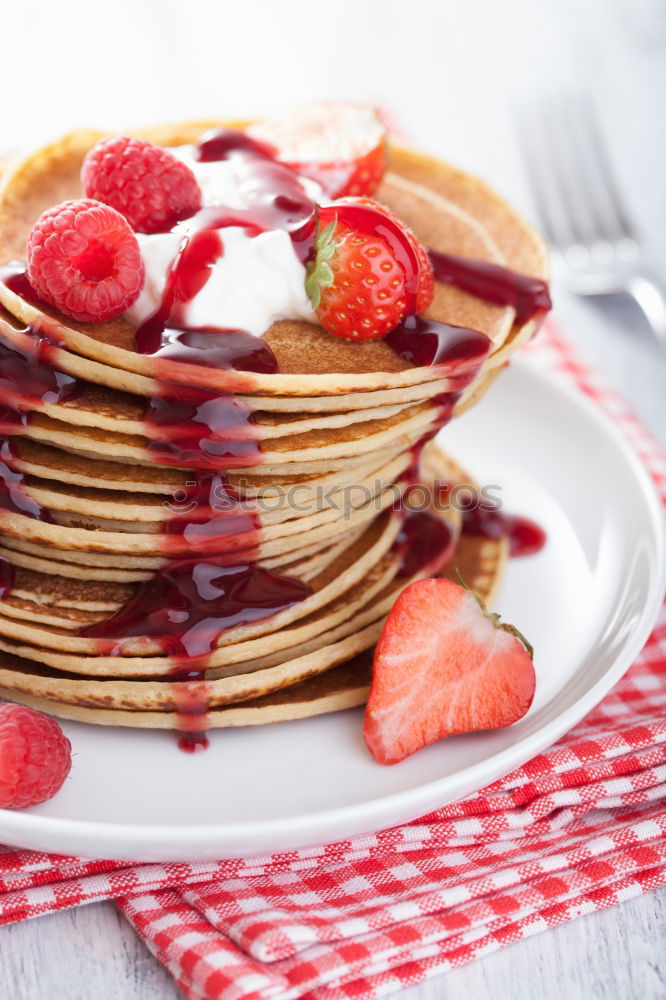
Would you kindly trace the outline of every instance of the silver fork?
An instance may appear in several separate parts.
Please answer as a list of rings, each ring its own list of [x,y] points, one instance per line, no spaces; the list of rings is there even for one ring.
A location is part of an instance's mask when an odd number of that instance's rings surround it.
[[[666,299],[663,289],[646,264],[640,240],[626,211],[616,183],[593,108],[589,98],[566,95],[545,102],[532,111],[524,110],[515,117],[537,212],[546,237],[565,263],[568,288],[582,296],[628,295],[638,304],[655,335],[666,345]]]

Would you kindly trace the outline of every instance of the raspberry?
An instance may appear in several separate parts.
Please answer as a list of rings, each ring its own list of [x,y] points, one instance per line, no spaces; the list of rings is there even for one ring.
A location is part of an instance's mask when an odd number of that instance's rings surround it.
[[[171,229],[179,220],[196,212],[201,206],[201,192],[193,172],[168,151],[144,141],[123,136],[101,141],[87,153],[82,166],[81,179],[86,196],[106,203],[124,215],[136,232],[153,233]]]
[[[47,303],[76,320],[99,322],[119,316],[135,301],[141,290],[144,278],[144,267],[137,239],[125,218],[111,207],[89,199],[65,202],[43,213],[33,227],[28,237],[27,252],[28,277],[36,293]]]
[[[71,744],[55,720],[33,710],[19,705],[7,703],[0,705],[0,808],[25,808],[39,804],[53,797],[59,790],[70,772],[71,764]]]

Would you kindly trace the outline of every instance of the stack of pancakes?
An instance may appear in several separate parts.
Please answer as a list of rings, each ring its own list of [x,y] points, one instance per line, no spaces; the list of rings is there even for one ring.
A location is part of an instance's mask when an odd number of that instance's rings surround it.
[[[241,373],[188,359],[136,353],[133,326],[123,319],[97,324],[75,322],[38,303],[7,269],[0,285],[0,346],[9,378],[0,378],[6,410],[0,415],[4,487],[0,492],[0,554],[13,579],[0,602],[0,694],[61,716],[104,724],[189,729],[245,725],[304,716],[362,703],[366,695],[371,648],[398,593],[409,581],[434,571],[431,557],[412,558],[401,500],[418,482],[467,482],[466,474],[428,442],[446,419],[478,399],[518,344],[532,335],[534,322],[516,324],[514,309],[486,302],[449,285],[437,284],[429,318],[486,334],[489,353],[432,367],[414,367],[381,341],[358,344],[334,339],[318,326],[286,320],[274,324],[263,337],[278,362],[275,374]],[[412,228],[427,247],[446,253],[493,263],[545,278],[546,253],[534,232],[479,181],[418,153],[394,149],[390,169],[376,197]],[[196,630],[174,652],[173,637],[153,627],[113,632],[113,622],[139,597],[143,600],[183,564],[217,567],[237,583],[234,608],[258,581],[271,595],[262,612],[219,610],[225,628]],[[102,136],[76,132],[9,168],[0,195],[0,266],[24,257],[28,231],[41,212],[59,202],[81,196],[79,173],[83,156]],[[459,513],[433,501],[425,515],[439,549],[430,554],[448,576],[458,570],[481,595],[491,598],[505,557],[505,542],[461,536]],[[150,131],[142,136],[165,147],[196,141],[211,122]],[[174,414],[185,415],[186,432],[174,425]]]

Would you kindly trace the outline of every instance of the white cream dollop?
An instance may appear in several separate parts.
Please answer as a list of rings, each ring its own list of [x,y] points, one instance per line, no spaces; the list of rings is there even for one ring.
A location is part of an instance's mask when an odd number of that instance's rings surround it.
[[[224,250],[210,268],[210,275],[200,290],[182,310],[183,321],[191,328],[241,329],[261,337],[277,319],[315,320],[305,290],[305,268],[296,254],[289,234],[283,230],[271,230],[251,237],[242,227],[232,226],[217,230]],[[186,220],[169,233],[136,234],[145,268],[145,282],[139,297],[125,314],[134,325],[142,324],[159,309],[170,269],[189,228]],[[234,158],[222,161],[202,163],[194,159],[191,145],[169,149],[192,169],[201,188],[203,207],[222,206],[238,209],[252,208],[252,204],[241,188],[241,181]],[[317,184],[303,179],[303,183],[311,197],[319,199],[321,192]]]

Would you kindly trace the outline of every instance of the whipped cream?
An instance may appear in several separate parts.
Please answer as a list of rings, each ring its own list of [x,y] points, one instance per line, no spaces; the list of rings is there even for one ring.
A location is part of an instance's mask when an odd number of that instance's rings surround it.
[[[182,320],[190,328],[212,327],[245,330],[257,336],[262,336],[275,321],[282,319],[314,321],[314,315],[305,291],[305,268],[296,254],[289,234],[283,230],[273,230],[250,236],[241,226],[230,226],[217,230],[224,251],[210,267],[210,275],[200,291],[183,307]],[[136,325],[143,323],[160,308],[168,274],[191,224],[186,219],[170,232],[153,234],[136,233],[145,269],[145,281],[141,294],[126,313],[127,318]],[[201,189],[203,207],[224,206],[233,209],[251,209],[254,191],[245,189],[241,166],[236,158],[211,162],[200,162],[194,158],[192,146],[182,146],[168,149],[193,171]],[[322,200],[320,186],[309,179],[299,178],[312,200]]]

